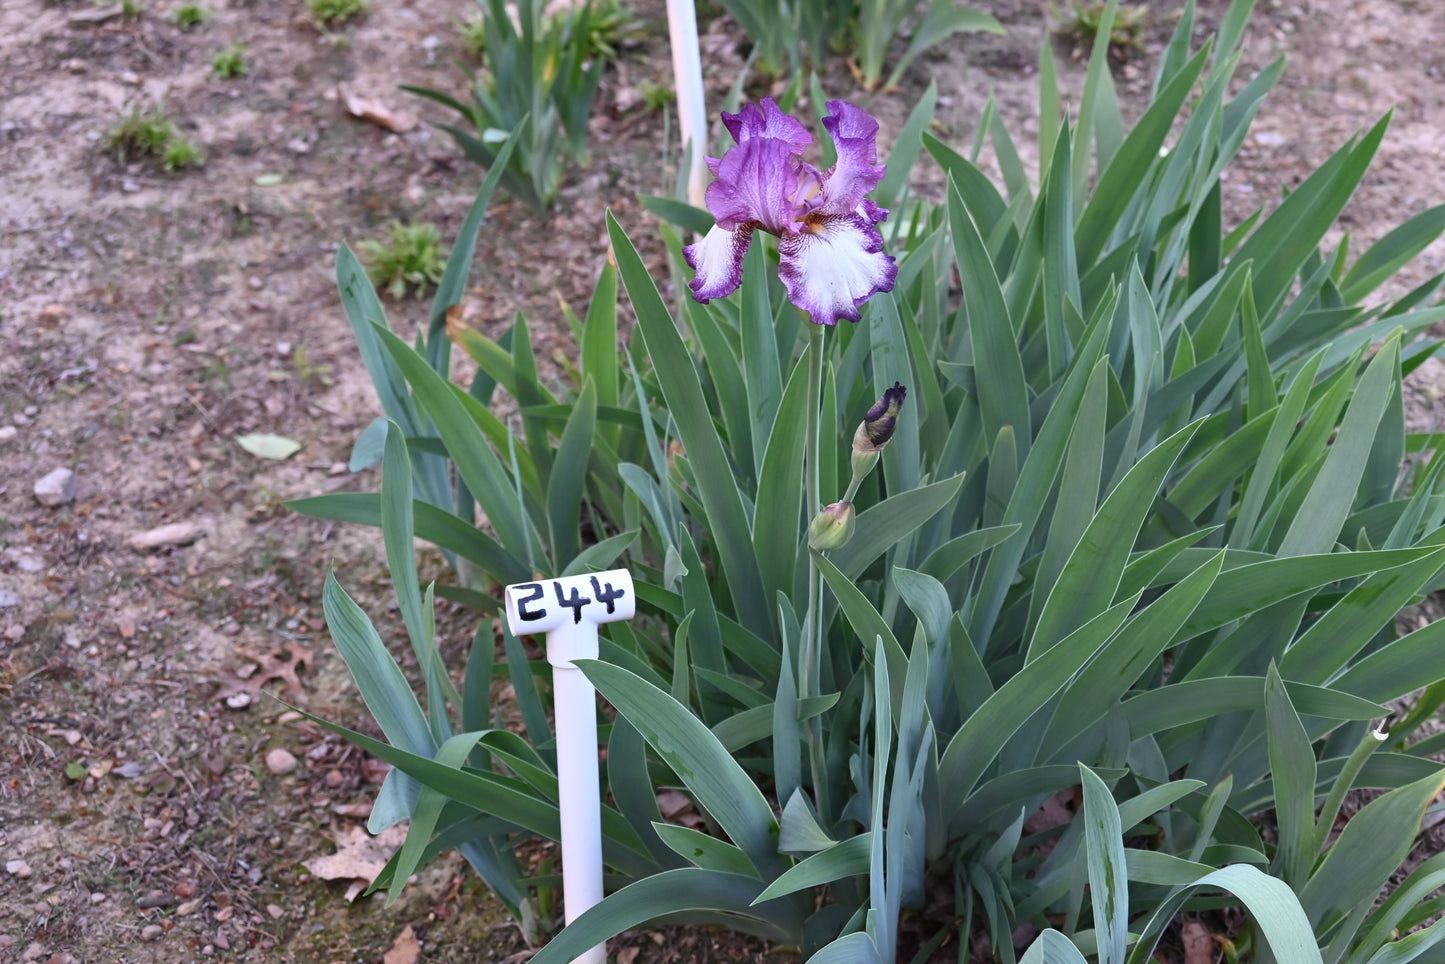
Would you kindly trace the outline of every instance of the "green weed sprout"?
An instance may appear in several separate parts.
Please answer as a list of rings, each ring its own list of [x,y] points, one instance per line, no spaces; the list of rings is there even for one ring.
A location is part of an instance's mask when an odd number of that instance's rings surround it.
[[[187,3],[179,7],[174,14],[174,22],[181,30],[189,30],[202,25],[209,20],[211,15],[209,11],[197,4]]]
[[[318,26],[325,28],[338,26],[366,11],[366,0],[307,0],[307,7]]]
[[[250,67],[245,54],[246,48],[244,44],[237,42],[217,53],[211,61],[211,73],[219,79],[234,79],[242,77],[249,73]]]
[[[414,287],[419,298],[428,287],[438,283],[446,264],[446,256],[441,247],[439,232],[435,225],[427,223],[408,225],[393,221],[389,228],[389,240],[363,240],[358,246],[373,282],[398,300],[404,298],[409,286]]]
[[[1103,0],[1069,0],[1073,12],[1067,14],[1050,4],[1052,12],[1064,25],[1061,31],[1071,36],[1081,45],[1092,45],[1102,26],[1105,7]],[[1119,5],[1115,11],[1109,34],[1109,44],[1116,56],[1139,48],[1142,29],[1148,13],[1148,7],[1131,7]]]
[[[204,156],[201,150],[189,140],[176,135],[166,146],[161,155],[162,163],[165,170],[169,172],[184,168],[201,166],[204,162]]]
[[[160,158],[166,171],[199,165],[203,160],[202,151],[181,135],[160,105],[154,105],[148,109],[134,108],[108,131],[104,139],[107,149],[114,151],[117,160],[123,163],[151,157]]]

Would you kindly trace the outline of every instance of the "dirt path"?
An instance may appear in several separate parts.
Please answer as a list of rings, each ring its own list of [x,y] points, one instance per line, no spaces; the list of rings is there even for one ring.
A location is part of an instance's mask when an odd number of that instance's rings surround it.
[[[457,89],[455,24],[474,9],[464,0],[424,4],[376,0],[372,13],[329,36],[312,27],[302,2],[217,4],[209,24],[184,33],[158,1],[136,16],[100,17],[88,3],[4,0],[0,11],[0,541],[0,961],[370,961],[422,942],[426,961],[501,960],[523,949],[519,936],[455,859],[441,861],[387,913],[370,900],[347,904],[344,883],[318,880],[302,866],[360,828],[382,773],[358,754],[297,719],[260,689],[355,726],[364,719],[320,619],[319,590],[329,565],[395,639],[379,542],[372,533],[301,519],[279,507],[286,498],[376,484],[344,471],[352,440],[377,411],[337,299],[331,273],[337,241],[376,237],[392,218],[433,220],[450,242],[481,175],[423,124],[398,134],[344,115],[337,86],[425,116],[399,82]],[[1362,197],[1346,215],[1358,244],[1443,198],[1445,15],[1432,0],[1262,3],[1245,52],[1251,68],[1291,51],[1282,91],[1266,104],[1230,187],[1236,215],[1277,197],[1344,139],[1396,105],[1394,124]],[[606,248],[601,211],[609,206],[640,241],[651,234],[633,195],[669,185],[661,116],[615,106],[642,79],[666,83],[665,31],[659,28],[609,76],[594,126],[594,163],[573,177],[550,224],[510,202],[495,205],[473,278],[476,322],[490,332],[526,309],[545,349],[566,352],[556,306],[559,295],[581,309]],[[1009,37],[969,40],[913,69],[910,91],[937,77],[947,138],[963,144],[990,87],[1025,142],[1036,127],[1033,69],[1042,32],[1036,6],[997,1]],[[160,103],[207,155],[204,168],[167,174],[152,162],[121,164],[102,146],[105,133],[130,108]],[[638,960],[754,960],[750,946],[690,932],[662,947],[640,936]],[[1142,97],[1172,4],[1157,4],[1145,52],[1119,76],[1125,98]],[[286,462],[256,459],[234,437],[272,431],[303,443]],[[740,62],[735,35],[723,29],[708,42],[710,77],[721,88]],[[245,43],[253,72],[230,82],[210,76],[211,56],[234,42]],[[41,505],[32,486],[57,468],[73,471],[74,494],[56,506]],[[172,523],[192,527],[180,543],[139,550],[129,540]],[[896,123],[912,101],[907,91],[858,101]],[[395,328],[408,330],[424,316],[425,302],[388,303]],[[1418,388],[1413,418],[1429,424],[1435,384]],[[1438,247],[1410,269],[1414,280],[1445,268]],[[454,615],[447,646],[460,650],[471,627]]]

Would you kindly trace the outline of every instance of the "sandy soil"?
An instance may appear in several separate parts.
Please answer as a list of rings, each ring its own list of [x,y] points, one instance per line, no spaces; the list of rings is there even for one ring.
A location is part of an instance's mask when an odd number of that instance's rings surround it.
[[[424,123],[399,134],[345,115],[337,88],[379,99],[396,111],[442,120],[397,84],[459,89],[457,23],[473,9],[465,0],[375,0],[371,13],[329,34],[314,28],[301,2],[218,2],[208,25],[183,33],[158,0],[137,15],[100,18],[88,3],[2,0],[0,13],[0,501],[0,961],[302,961],[413,960],[418,942],[427,961],[525,959],[519,933],[455,858],[438,861],[390,912],[372,898],[347,904],[345,883],[318,879],[302,866],[360,828],[383,771],[266,695],[357,726],[366,719],[321,623],[319,588],[330,565],[394,640],[399,634],[376,534],[300,518],[280,507],[287,498],[376,485],[344,469],[352,441],[378,411],[335,293],[332,271],[337,242],[379,236],[390,219],[435,221],[450,243],[482,174]],[[1394,121],[1377,163],[1343,221],[1357,246],[1443,198],[1445,10],[1432,0],[1262,0],[1246,45],[1244,77],[1282,52],[1291,60],[1279,92],[1266,103],[1228,187],[1233,218],[1272,202],[1344,140],[1393,108]],[[480,247],[470,298],[478,327],[493,333],[524,309],[546,351],[569,352],[557,298],[582,308],[605,250],[604,207],[641,241],[652,234],[634,194],[671,185],[662,116],[624,106],[640,81],[668,82],[665,28],[659,24],[609,72],[594,123],[592,166],[574,174],[549,222],[506,200],[495,205]],[[826,86],[881,114],[887,139],[930,76],[939,82],[941,133],[964,144],[990,89],[1023,143],[1037,131],[1034,67],[1044,30],[1040,4],[991,1],[1009,36],[961,39],[915,65],[902,92],[859,95],[840,66]],[[154,162],[120,163],[103,146],[105,132],[130,108],[160,103],[207,155],[204,168],[165,174]],[[763,960],[760,949],[720,934],[634,936],[635,960]],[[1143,48],[1117,75],[1128,109],[1137,110],[1178,3],[1154,3]],[[740,36],[720,23],[704,43],[715,105],[741,63]],[[233,440],[249,432],[279,432],[304,446],[287,462],[256,459]],[[235,41],[246,45],[253,72],[230,82],[210,76],[210,57]],[[1432,365],[1413,389],[1411,420],[1434,425],[1440,370]],[[53,508],[36,500],[33,484],[61,467],[74,472],[74,496]],[[194,527],[184,543],[136,550],[129,540],[169,523]],[[424,318],[426,302],[387,303],[394,327],[409,331]],[[473,629],[463,613],[444,617],[448,653],[459,652]],[[1438,245],[1407,269],[1402,285],[1445,269]],[[1213,25],[1225,4],[1206,0],[1201,20]],[[1079,89],[1079,69],[1065,59],[1065,83]]]

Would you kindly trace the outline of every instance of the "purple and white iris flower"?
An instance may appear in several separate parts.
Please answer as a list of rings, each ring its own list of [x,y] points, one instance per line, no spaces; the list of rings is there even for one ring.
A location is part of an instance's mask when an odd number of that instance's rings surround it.
[[[841,100],[827,101],[829,114],[822,122],[837,147],[837,163],[824,173],[802,159],[813,139],[802,124],[768,98],[735,114],[723,113],[722,120],[737,143],[719,159],[706,159],[717,179],[707,187],[706,203],[717,222],[703,240],[684,249],[684,256],[697,275],[689,285],[699,304],[731,293],[740,285],[744,258],[754,230],[760,229],[779,237],[780,276],[792,303],[809,314],[814,323],[831,326],[840,319],[859,320],[858,306],[875,294],[893,289],[898,269],[892,257],[882,252],[882,237],[876,226],[889,213],[865,197],[883,178],[886,166],[876,163],[876,137],[879,125],[871,115]]]

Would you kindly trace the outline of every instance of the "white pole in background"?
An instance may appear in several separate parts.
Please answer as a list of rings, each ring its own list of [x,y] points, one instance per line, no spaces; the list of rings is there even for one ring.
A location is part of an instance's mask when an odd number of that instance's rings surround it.
[[[681,144],[685,153],[690,151],[690,163],[687,182],[689,203],[696,207],[705,207],[704,197],[708,179],[704,158],[707,150],[707,120],[702,79],[695,7],[695,0],[667,0],[670,40],[673,63]]]
[[[601,812],[595,689],[572,660],[598,658],[598,624],[631,619],[635,612],[635,596],[629,571],[613,570],[600,573],[543,580],[507,586],[504,595],[508,626],[514,636],[546,633],[546,653],[553,675],[560,809],[564,910],[567,924],[603,899],[603,884],[600,816]],[[579,964],[606,964],[606,943],[597,945],[573,960]]]

